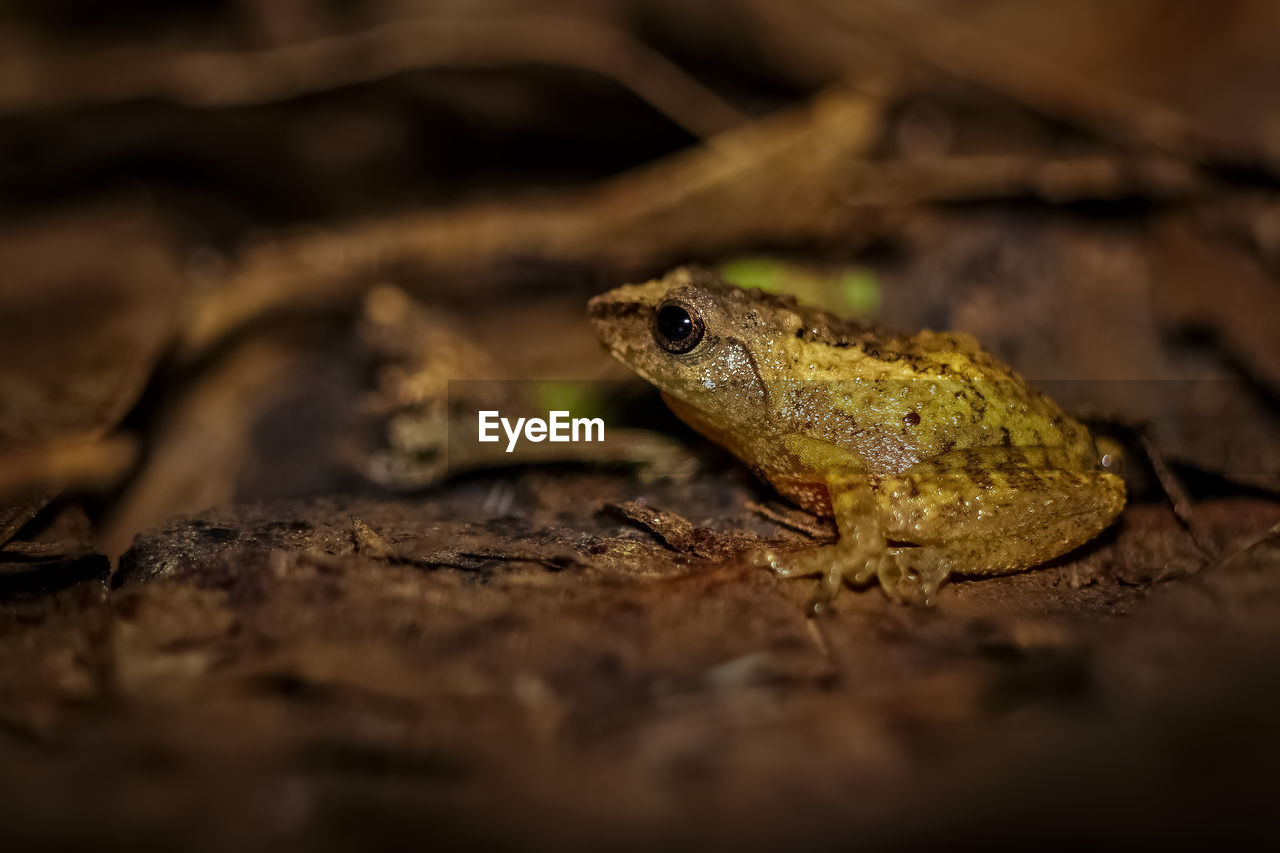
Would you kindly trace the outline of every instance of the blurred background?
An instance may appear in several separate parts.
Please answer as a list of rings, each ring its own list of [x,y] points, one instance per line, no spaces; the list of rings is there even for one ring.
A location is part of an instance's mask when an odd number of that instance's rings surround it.
[[[108,554],[119,555],[137,532],[168,517],[217,505],[360,488],[385,431],[386,408],[369,405],[370,368],[391,345],[355,331],[365,293],[378,286],[398,289],[436,316],[433,364],[469,345],[488,352],[446,378],[594,378],[625,375],[602,359],[580,315],[589,294],[687,262],[722,265],[742,283],[770,286],[901,328],[963,328],[1033,379],[1089,384],[1050,390],[1091,414],[1158,423],[1168,452],[1198,468],[1263,485],[1277,484],[1275,266],[1280,254],[1280,212],[1271,193],[1280,159],[1275,12],[1269,3],[1074,2],[1028,8],[1012,2],[617,2],[355,3],[281,0],[237,3],[5,3],[0,91],[0,251],[4,258],[0,442],[25,456],[10,493],[57,494],[66,475],[102,500],[88,509]]]
[[[540,609],[504,619],[485,586],[477,611],[354,628],[320,649],[307,626],[291,637],[249,627],[267,600],[280,627],[303,611],[332,628],[335,606],[376,614],[387,603],[328,591],[325,571],[380,589],[428,582],[326,569],[281,599],[242,587],[244,576],[285,578],[280,556],[318,551],[473,571],[496,560],[532,563],[551,579],[585,552],[632,568],[658,556],[590,549],[581,536],[628,536],[590,513],[674,471],[702,473],[657,487],[669,506],[714,529],[754,529],[738,508],[769,496],[671,419],[645,387],[567,392],[553,381],[627,378],[599,348],[583,315],[590,295],[688,262],[894,328],[966,330],[1070,408],[1128,442],[1134,501],[1148,513],[1044,583],[1014,579],[1003,605],[925,624],[857,606],[858,661],[896,647],[902,679],[928,672],[931,692],[857,694],[859,745],[812,741],[833,763],[822,781],[906,785],[916,753],[886,735],[902,706],[933,747],[949,725],[995,726],[1008,695],[1078,699],[1079,681],[1102,685],[1098,707],[1162,708],[1166,688],[1177,694],[1179,736],[1195,741],[1226,708],[1248,714],[1262,700],[1233,680],[1220,707],[1201,709],[1213,688],[1163,675],[1140,701],[1105,692],[1154,666],[1142,632],[1100,638],[1092,629],[1143,601],[1152,588],[1238,552],[1280,519],[1280,6],[1265,0],[700,0],[120,0],[0,0],[0,586],[5,610],[0,739],[31,785],[11,806],[17,840],[43,839],[62,819],[54,792],[72,780],[88,798],[123,764],[137,771],[115,801],[83,811],[79,840],[188,841],[203,797],[282,837],[312,843],[334,827],[317,821],[317,801],[350,808],[347,841],[379,821],[389,840],[422,828],[415,813],[478,815],[477,801],[527,792],[529,779],[491,755],[483,770],[404,751],[406,719],[488,698],[529,710],[542,774],[582,768],[542,726],[599,712],[634,739],[590,758],[636,771],[585,810],[593,817],[572,843],[611,838],[610,821],[669,828],[684,841],[710,836],[761,790],[795,744],[778,731],[837,725],[817,709],[831,673],[769,659],[767,683],[804,686],[762,750],[738,755],[736,801],[684,749],[739,712],[761,725],[734,695],[700,723],[655,714],[640,727],[619,707],[698,694],[664,669],[744,659],[752,649],[709,651],[744,623],[729,613],[625,618],[614,661],[555,675],[595,634],[539,640]],[[652,468],[585,482],[504,472],[456,482],[441,460],[451,380],[524,379],[530,392],[656,430],[617,451]],[[332,803],[311,789],[314,753],[288,753],[269,769],[190,758],[206,727],[247,727],[268,740],[311,726],[328,734],[368,725],[380,747],[337,747],[314,760],[343,779]],[[533,656],[498,687],[458,668],[429,678],[443,693],[413,687],[400,642],[424,649],[413,661]],[[513,807],[506,830],[480,831],[464,816],[450,826],[469,841],[568,843],[536,810]],[[953,647],[992,651],[1021,662],[999,675],[996,701],[942,664]],[[650,797],[670,770],[710,812],[706,826]],[[271,701],[213,719],[185,717],[196,699],[226,701],[269,684]],[[1231,638],[1204,673],[1250,649],[1265,672],[1280,659],[1274,636]],[[1152,617],[1177,651],[1202,613],[1183,601]],[[890,796],[859,806],[887,844],[910,809]],[[475,801],[422,794],[420,773],[439,779],[485,778]],[[201,579],[155,592],[103,592],[104,580],[182,574]],[[362,698],[335,717],[292,716],[299,694],[323,705],[350,688]],[[1000,751],[994,786],[1014,797],[1031,768]],[[1136,719],[1103,732],[1054,719],[1084,742],[1129,743]],[[410,559],[383,540],[418,523],[431,542]],[[1157,747],[1145,742],[1115,785],[1141,785]],[[164,776],[206,780],[177,805],[155,792]],[[809,840],[844,839],[828,802]],[[920,828],[915,841],[951,838],[959,817]],[[117,744],[76,764],[75,738]],[[431,737],[481,743],[484,731],[460,725]],[[1101,767],[1053,754],[1065,778]],[[353,778],[389,788],[353,801]],[[1037,838],[1035,820],[1009,828],[1010,839]],[[1050,623],[1006,622],[1023,605]],[[262,805],[243,786],[273,778]],[[141,733],[181,717],[159,742]],[[1260,632],[1274,613],[1238,618]],[[683,636],[665,618],[715,634]],[[964,778],[972,755],[940,773]],[[809,648],[811,628],[781,641]],[[155,802],[158,830],[135,805]],[[1230,769],[1229,792],[1254,777]]]

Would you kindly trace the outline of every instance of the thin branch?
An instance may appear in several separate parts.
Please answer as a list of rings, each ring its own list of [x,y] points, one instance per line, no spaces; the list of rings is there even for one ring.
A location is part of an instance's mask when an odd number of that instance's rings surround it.
[[[1190,165],[1162,158],[1082,158],[1052,161],[1010,155],[884,162],[864,158],[879,135],[881,103],[872,99],[832,92],[802,109],[778,115],[722,136],[708,144],[581,191],[539,200],[521,200],[404,215],[267,243],[241,258],[202,304],[182,338],[179,361],[194,359],[235,329],[277,311],[341,306],[382,276],[425,271],[437,290],[462,281],[470,293],[478,280],[491,280],[496,270],[537,267],[538,262],[622,273],[693,258],[707,259],[752,244],[838,243],[850,249],[895,227],[910,210],[924,204],[1031,196],[1053,202],[1142,196],[1158,200],[1184,199],[1204,192],[1203,180]]]
[[[1179,112],[1143,98],[1104,85],[1013,44],[1000,40],[942,14],[914,11],[906,4],[866,0],[838,3],[827,0],[804,0],[805,4],[838,27],[886,39],[909,56],[947,74],[1010,97],[1028,109],[1082,126],[1101,138],[1138,150],[1154,149],[1171,156],[1202,163],[1217,162],[1267,164],[1261,152],[1222,137]]]
[[[137,461],[139,450],[138,441],[132,436],[117,434],[101,439],[60,441],[20,451],[11,450],[0,454],[0,504],[14,503],[56,493],[62,490],[98,492],[118,484]]]
[[[223,52],[137,46],[79,55],[12,54],[0,60],[0,114],[157,98],[208,108],[267,103],[428,68],[488,68],[540,64],[586,70],[616,81],[695,136],[705,138],[749,121],[747,116],[655,51],[612,26],[550,15],[485,19],[442,19],[394,21],[359,33],[334,36],[255,52]]]
[[[591,187],[543,199],[509,199],[440,211],[415,212],[262,243],[235,261],[227,279],[215,282],[181,338],[180,361],[194,360],[230,332],[274,311],[340,305],[382,276],[409,268],[430,271],[437,282],[472,281],[499,266],[530,266],[537,260],[613,268],[700,255],[744,239],[839,227],[829,213],[840,203],[810,198],[832,194],[830,180],[842,164],[857,165],[878,136],[880,103],[840,93],[716,137],[712,142]],[[809,222],[815,210],[823,212],[822,222]]]

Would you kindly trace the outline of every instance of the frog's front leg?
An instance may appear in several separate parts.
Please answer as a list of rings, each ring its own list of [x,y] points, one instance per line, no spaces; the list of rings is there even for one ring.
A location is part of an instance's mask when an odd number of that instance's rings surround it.
[[[809,607],[814,609],[830,603],[846,580],[856,584],[864,584],[883,571],[889,556],[874,490],[864,477],[830,479],[826,486],[839,537],[837,543],[783,556],[770,551],[763,552],[758,558],[781,577],[820,576],[820,586]]]

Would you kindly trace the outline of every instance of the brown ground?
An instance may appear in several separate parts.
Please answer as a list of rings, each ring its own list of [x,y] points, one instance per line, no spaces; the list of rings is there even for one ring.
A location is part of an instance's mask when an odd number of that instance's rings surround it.
[[[93,576],[50,594],[9,592],[2,616],[3,765],[11,782],[0,810],[9,838],[227,849],[297,843],[328,849],[413,837],[536,848],[726,840],[743,846],[960,843],[1038,843],[1049,824],[1061,841],[1276,835],[1269,819],[1280,616],[1280,551],[1273,535],[1225,565],[1206,567],[1168,509],[1138,505],[1103,540],[1038,572],[954,584],[934,611],[893,606],[878,590],[842,594],[832,614],[805,619],[809,582],[783,581],[729,559],[703,559],[669,547],[606,506],[639,497],[707,524],[683,543],[705,553],[742,547],[732,533],[797,538],[740,507],[757,496],[738,478],[708,477],[679,488],[638,488],[626,478],[564,473],[475,480],[415,501],[324,500],[212,512],[144,535],[123,559],[109,594]],[[1232,498],[1197,507],[1216,544],[1235,554],[1280,517],[1277,504]],[[511,486],[537,499],[535,510],[477,523],[494,488]]]

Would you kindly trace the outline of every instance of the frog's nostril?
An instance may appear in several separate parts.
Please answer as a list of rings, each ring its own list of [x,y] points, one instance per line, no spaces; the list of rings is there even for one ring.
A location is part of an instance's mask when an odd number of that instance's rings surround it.
[[[618,316],[618,306],[616,301],[610,299],[606,293],[590,299],[587,304],[587,311],[588,319],[602,331],[608,324],[610,320]]]
[[[611,293],[604,293],[591,298],[587,304],[587,311],[589,319],[598,324],[614,321],[626,321],[635,317],[647,317],[651,309],[642,303],[630,299],[620,298]]]

